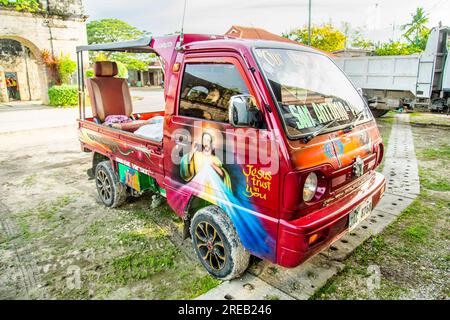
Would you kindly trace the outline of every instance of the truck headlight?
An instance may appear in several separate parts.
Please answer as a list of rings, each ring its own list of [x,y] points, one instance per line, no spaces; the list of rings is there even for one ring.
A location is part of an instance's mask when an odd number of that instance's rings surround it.
[[[303,200],[306,202],[311,201],[314,197],[316,193],[318,185],[318,178],[316,174],[317,173],[312,172],[310,173],[309,173],[305,181],[303,191]]]

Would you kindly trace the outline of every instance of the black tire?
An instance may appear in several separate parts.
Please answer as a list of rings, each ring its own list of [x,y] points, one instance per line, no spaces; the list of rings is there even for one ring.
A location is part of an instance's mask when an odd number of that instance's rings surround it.
[[[110,160],[99,162],[96,167],[95,172],[95,176],[97,191],[100,198],[104,205],[108,207],[114,208],[119,206],[123,204],[127,197],[127,191],[125,186],[120,182],[117,173],[113,170]]]
[[[390,110],[378,109],[371,109],[371,111],[374,117],[377,118],[378,118],[388,113],[389,111]]]
[[[194,248],[200,261],[207,271],[213,276],[222,280],[230,280],[241,276],[248,267],[250,258],[250,253],[244,248],[230,219],[224,211],[216,206],[209,206],[199,210],[192,219],[190,230]]]

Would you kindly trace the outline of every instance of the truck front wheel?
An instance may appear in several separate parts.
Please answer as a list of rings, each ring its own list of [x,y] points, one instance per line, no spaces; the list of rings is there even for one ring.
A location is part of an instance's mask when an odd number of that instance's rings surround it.
[[[95,174],[96,185],[99,196],[104,205],[108,207],[114,208],[119,206],[125,202],[127,195],[126,187],[120,183],[119,178],[117,174],[113,169],[110,160],[100,162],[96,167]]]
[[[192,219],[190,230],[194,248],[202,264],[211,275],[222,280],[227,280],[239,277],[244,273],[249,264],[250,254],[243,246],[230,219],[226,213],[218,207],[214,206],[209,206],[199,210]]]

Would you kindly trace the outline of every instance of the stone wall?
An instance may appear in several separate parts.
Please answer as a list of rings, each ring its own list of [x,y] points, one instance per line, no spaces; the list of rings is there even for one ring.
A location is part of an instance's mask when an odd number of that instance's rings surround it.
[[[49,0],[47,1],[41,1],[42,9],[41,13],[32,13],[18,12],[13,9],[8,9],[0,6],[0,39],[12,39],[18,41],[28,48],[31,53],[32,61],[32,70],[28,78],[31,80],[33,89],[24,88],[25,91],[32,91],[31,97],[26,94],[21,98],[26,100],[38,98],[40,100],[47,101],[48,80],[45,67],[41,59],[43,49],[47,50],[57,57],[61,54],[70,54],[73,60],[76,60],[76,46],[87,43],[86,26],[86,18],[84,14],[81,0],[69,0],[63,1]],[[13,66],[0,61],[0,66],[6,71],[23,72],[23,63],[18,62],[15,66],[17,71],[12,70]],[[34,90],[39,90],[41,94],[33,95]],[[0,85],[0,92],[5,85],[4,81]],[[4,94],[0,94],[0,99],[4,98]],[[38,82],[39,86],[33,83]]]

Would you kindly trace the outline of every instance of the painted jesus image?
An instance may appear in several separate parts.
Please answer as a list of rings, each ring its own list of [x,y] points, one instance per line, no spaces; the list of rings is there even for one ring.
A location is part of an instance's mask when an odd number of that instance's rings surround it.
[[[182,179],[187,182],[194,182],[197,188],[201,188],[207,194],[213,194],[215,189],[216,190],[226,189],[231,192],[231,183],[229,175],[219,158],[215,154],[214,141],[213,137],[209,132],[202,133],[201,142],[194,141],[191,151],[181,159],[180,168],[180,174]]]
[[[260,256],[269,257],[273,254],[274,242],[265,230],[257,215],[249,214],[253,209],[251,202],[247,201],[244,203],[232,193],[230,176],[220,160],[215,154],[214,141],[214,136],[206,131],[202,136],[200,142],[194,142],[190,152],[184,155],[181,160],[180,167],[180,176],[187,183],[179,189],[178,195],[184,195],[173,198],[171,206],[181,211],[188,205],[189,199],[193,196],[198,197],[212,204],[220,207],[230,218],[237,231],[244,246],[252,248],[252,252],[258,253]]]

